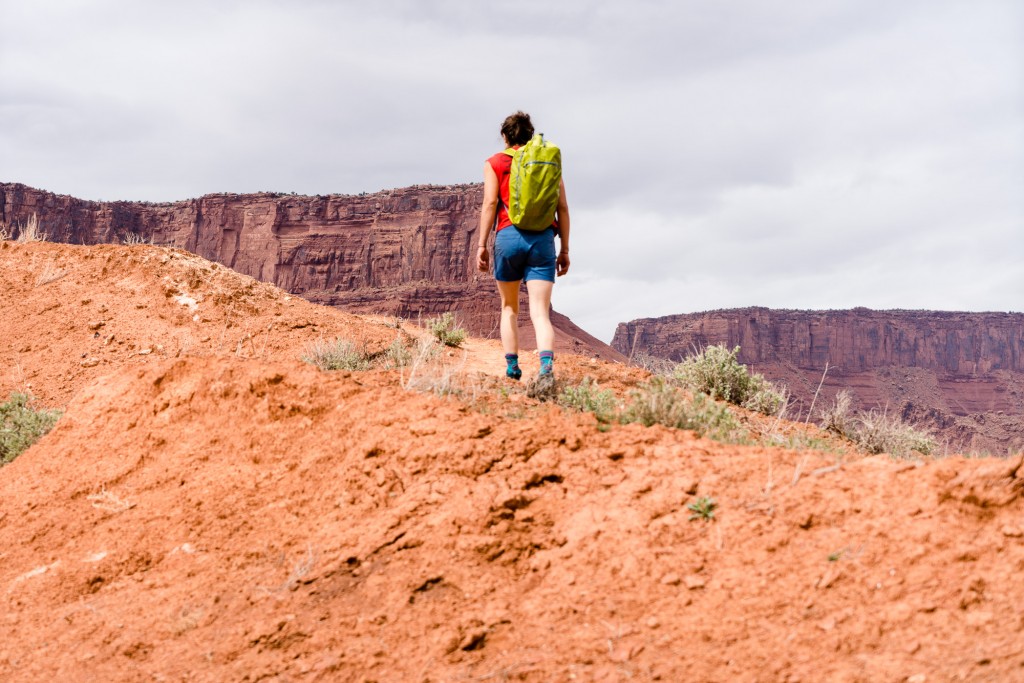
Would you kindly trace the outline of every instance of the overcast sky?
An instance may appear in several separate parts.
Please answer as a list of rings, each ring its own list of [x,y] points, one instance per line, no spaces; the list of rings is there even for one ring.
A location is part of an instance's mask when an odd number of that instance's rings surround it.
[[[616,323],[642,317],[755,305],[783,308],[920,308],[954,310],[1024,311],[1024,3],[1019,0],[877,0],[483,1],[183,0],[177,2],[0,0],[0,179],[88,199],[178,200],[215,192],[359,193],[410,185],[477,182],[486,157],[500,148],[499,122],[515,109],[526,109],[546,136],[561,146],[572,219],[572,271],[555,286],[554,306],[600,338],[609,340]]]

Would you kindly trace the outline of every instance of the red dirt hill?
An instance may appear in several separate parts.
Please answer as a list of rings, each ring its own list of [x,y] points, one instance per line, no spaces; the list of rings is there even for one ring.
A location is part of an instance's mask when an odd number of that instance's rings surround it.
[[[460,368],[469,390],[450,398],[408,391],[408,371],[321,372],[295,359],[310,340],[344,334],[375,349],[421,332],[311,304],[182,252],[152,247],[78,247],[0,242],[4,391],[30,384],[45,404],[68,404],[57,428],[0,472],[0,680],[606,681],[1004,681],[1024,678],[1024,525],[1023,459],[910,462],[840,453],[721,444],[662,427],[598,426],[593,417],[530,401],[518,387],[501,383],[498,344],[478,339],[443,361]],[[621,393],[643,377],[634,369],[562,355],[558,370],[570,381],[591,373]],[[712,522],[692,520],[686,505],[697,496],[713,496],[720,505]],[[792,434],[802,425],[774,425]]]
[[[121,244],[127,237],[186,250],[308,299],[356,313],[392,315],[416,321],[451,310],[475,336],[495,338],[498,334],[499,308],[493,277],[477,272],[475,263],[482,185],[418,186],[359,195],[302,196],[277,193],[207,195],[200,198],[168,203],[88,201],[12,183],[0,183],[0,227],[7,225],[14,235],[34,217],[50,241],[77,244]],[[572,323],[567,317],[554,311],[555,349],[612,360],[626,361],[618,352]],[[528,349],[534,345],[533,329],[526,310],[524,289],[520,318],[522,344]]]

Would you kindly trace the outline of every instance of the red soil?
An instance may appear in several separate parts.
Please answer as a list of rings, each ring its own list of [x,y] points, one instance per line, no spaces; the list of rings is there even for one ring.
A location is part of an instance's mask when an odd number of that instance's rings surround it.
[[[381,351],[398,335],[419,336],[421,331],[318,307],[182,252],[158,248],[0,243],[0,303],[2,318],[0,393],[30,387],[43,404],[68,406],[56,429],[0,472],[0,681],[256,681],[995,681],[1024,680],[1024,482],[1023,459],[910,462],[805,450],[725,445],[661,427],[615,426],[603,431],[592,417],[536,403],[500,379],[501,351],[495,342],[473,340],[445,361],[464,376],[462,399],[406,391],[408,371],[322,372],[296,360],[310,340],[342,335]],[[589,373],[621,393],[643,378],[638,370],[562,355],[558,371],[571,380]],[[706,494],[719,502],[713,522],[692,520],[686,503]]]

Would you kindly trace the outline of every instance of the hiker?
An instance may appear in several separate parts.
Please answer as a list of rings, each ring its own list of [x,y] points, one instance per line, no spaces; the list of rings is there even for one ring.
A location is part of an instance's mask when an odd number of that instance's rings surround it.
[[[525,279],[529,297],[529,307],[541,363],[539,374],[541,378],[553,375],[554,332],[550,319],[550,302],[555,276],[564,276],[570,267],[569,244],[570,221],[558,148],[543,141],[543,135],[534,137],[534,127],[528,114],[519,111],[505,118],[500,130],[506,149],[490,157],[484,165],[484,194],[482,203],[477,266],[480,271],[487,272],[489,264],[487,243],[492,227],[496,232],[494,243],[494,274],[501,300],[500,332],[506,361],[506,375],[516,381],[523,376],[518,362],[518,316],[520,283]],[[516,151],[528,149],[538,144],[554,151],[557,161],[542,161],[546,168],[558,167],[554,175],[537,183],[550,183],[550,187],[536,186],[536,196],[545,196],[549,206],[540,212],[540,224],[534,216],[528,230],[526,217],[515,225],[509,215],[510,206],[516,216],[520,216],[519,196],[515,205],[510,200],[510,180]],[[556,256],[554,237],[559,234],[560,249]],[[531,195],[524,202],[534,201]]]

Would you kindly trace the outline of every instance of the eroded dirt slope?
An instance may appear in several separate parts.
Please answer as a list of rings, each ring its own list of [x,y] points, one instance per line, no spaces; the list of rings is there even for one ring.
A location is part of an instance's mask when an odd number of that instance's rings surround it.
[[[4,350],[48,403],[71,402],[54,431],[0,472],[0,680],[251,681],[626,681],[1000,681],[1024,679],[1024,468],[1020,459],[913,462],[811,451],[725,445],[661,427],[599,426],[592,417],[530,402],[517,390],[488,379],[498,350],[474,341],[458,367],[467,374],[483,371],[473,402],[407,391],[398,372],[323,373],[295,359],[309,339],[339,333],[384,347],[400,332],[387,324],[321,309],[225,271],[168,292],[163,282],[194,257],[152,248],[11,245],[0,252],[4,278]],[[592,373],[619,390],[637,382],[636,371],[567,356],[558,361],[567,374]],[[46,285],[29,278],[17,298],[10,283],[49,259],[69,274]],[[101,296],[106,309],[99,338],[88,328],[98,315],[57,317]],[[687,502],[712,495],[719,504],[714,521],[691,520]],[[74,347],[105,336],[125,339],[121,351]],[[247,353],[244,335],[273,324],[263,347]],[[59,307],[44,311],[42,288],[59,284]],[[222,315],[240,296],[247,306],[230,327]],[[194,313],[175,296],[205,297]],[[108,361],[83,369],[80,354]]]

